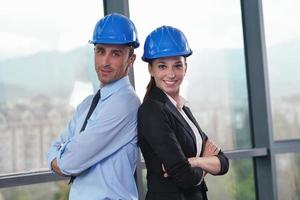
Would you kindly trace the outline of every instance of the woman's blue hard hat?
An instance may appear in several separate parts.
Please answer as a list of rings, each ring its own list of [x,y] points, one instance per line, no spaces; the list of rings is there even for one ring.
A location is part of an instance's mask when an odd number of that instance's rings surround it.
[[[163,57],[178,56],[182,56],[187,57],[191,55],[192,51],[189,46],[188,42],[183,32],[176,28],[169,26],[161,26],[150,33],[147,37],[145,41],[144,48],[144,52],[142,58],[142,60],[147,62],[154,59]]]

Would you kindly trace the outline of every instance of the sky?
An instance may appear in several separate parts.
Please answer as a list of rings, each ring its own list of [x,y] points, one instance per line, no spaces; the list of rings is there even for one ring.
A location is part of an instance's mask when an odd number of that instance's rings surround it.
[[[28,0],[24,1],[20,0],[0,0],[0,61],[7,58],[23,55],[28,55],[33,54],[39,51],[50,51],[54,50],[63,51],[68,51],[74,48],[88,44],[88,40],[92,37],[92,32],[97,21],[103,16],[102,1],[98,0],[78,1],[80,0],[50,0],[52,1]]]
[[[31,0],[22,1],[20,0],[0,0],[0,60],[13,56],[31,54],[38,51],[47,50],[52,50],[67,51],[79,46],[86,44],[90,38],[96,21],[103,16],[102,1],[98,0],[78,1],[80,0],[53,0],[49,1]],[[242,48],[242,38],[240,4],[240,0],[192,0],[184,2],[180,0],[153,0],[149,1],[145,0],[129,0],[130,8],[130,14],[138,29],[141,42],[142,43],[147,34],[159,26],[165,24],[172,25],[183,30],[187,36],[191,44],[197,43],[201,45],[201,48]],[[264,17],[265,23],[266,41],[268,45],[272,45],[300,36],[300,27],[298,22],[300,18],[300,0],[264,0],[263,3],[265,16]]]

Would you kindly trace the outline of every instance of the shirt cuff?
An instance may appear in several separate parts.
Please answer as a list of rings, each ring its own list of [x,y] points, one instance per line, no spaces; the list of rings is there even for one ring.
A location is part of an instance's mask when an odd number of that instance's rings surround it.
[[[55,149],[56,150],[52,149],[48,151],[47,154],[47,165],[50,170],[52,170],[51,163],[57,156],[58,151]]]

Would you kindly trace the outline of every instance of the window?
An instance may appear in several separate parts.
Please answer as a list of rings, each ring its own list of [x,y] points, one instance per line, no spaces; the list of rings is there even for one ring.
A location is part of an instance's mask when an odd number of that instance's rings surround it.
[[[0,87],[1,91],[0,100],[0,174],[29,171],[37,171],[46,167],[44,155],[51,142],[65,127],[77,104],[85,97],[93,91],[97,78],[93,70],[93,48],[88,45],[88,41],[92,36],[93,30],[97,21],[101,16],[102,7],[97,0],[89,2],[75,2],[70,0],[62,1],[44,1],[30,0],[25,2],[13,0],[1,4],[0,13],[0,23],[1,27],[0,40]]]
[[[22,1],[13,0],[2,2],[0,10],[0,23],[1,27],[0,40],[0,125],[0,173],[2,179],[9,173],[23,174],[45,170],[47,167],[44,155],[51,142],[66,126],[68,121],[74,110],[75,106],[97,86],[97,78],[93,70],[93,47],[88,45],[88,41],[92,36],[93,30],[97,20],[103,16],[101,1],[75,2],[70,0],[62,1],[40,1],[36,0]],[[68,191],[68,185],[66,181],[61,181],[34,185],[5,188],[0,190],[0,199],[67,199]]]
[[[267,46],[267,53],[269,73],[272,114],[273,121],[274,137],[276,140],[285,139],[291,139],[300,138],[300,70],[299,66],[300,62],[299,56],[300,48],[300,26],[298,26],[298,20],[300,16],[299,10],[300,8],[300,2],[296,0],[278,1],[267,0],[263,2],[266,40]]]

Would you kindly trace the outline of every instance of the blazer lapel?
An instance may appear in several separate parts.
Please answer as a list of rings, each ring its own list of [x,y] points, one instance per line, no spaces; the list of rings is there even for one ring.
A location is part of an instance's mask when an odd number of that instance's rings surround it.
[[[186,121],[177,109],[168,98],[164,92],[162,90],[155,86],[153,86],[149,95],[151,99],[152,98],[155,99],[163,103],[168,111],[179,121],[186,131],[193,139],[193,141],[196,148],[196,139],[194,134],[192,130]]]
[[[195,144],[196,145],[195,141],[196,141],[195,135],[194,134],[191,128],[184,118],[177,109],[172,103],[173,102],[167,101],[165,105],[169,112],[172,113],[172,114],[181,124],[191,137],[192,137]]]

